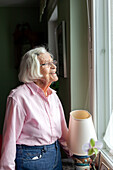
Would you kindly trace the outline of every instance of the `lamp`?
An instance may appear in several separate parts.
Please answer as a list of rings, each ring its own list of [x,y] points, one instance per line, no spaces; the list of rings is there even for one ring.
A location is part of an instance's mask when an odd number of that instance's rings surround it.
[[[67,143],[69,148],[73,154],[73,157],[74,155],[76,162],[75,160],[76,169],[86,169],[88,170],[89,168],[89,163],[88,163],[90,158],[89,157],[82,149],[82,147],[84,144],[89,142],[92,137],[94,140],[98,140],[97,139],[93,123],[91,114],[88,111],[84,110],[75,110],[71,112],[70,112],[69,129]],[[87,165],[87,168],[86,167]]]

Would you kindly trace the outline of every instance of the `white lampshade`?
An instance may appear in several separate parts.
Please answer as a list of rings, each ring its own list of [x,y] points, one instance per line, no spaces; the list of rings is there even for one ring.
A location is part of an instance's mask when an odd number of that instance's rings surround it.
[[[67,143],[69,148],[73,154],[81,156],[85,156],[86,154],[82,149],[83,144],[89,143],[90,139],[92,138],[96,141],[97,139],[93,123],[91,114],[88,111],[84,110],[76,110],[71,112],[70,113],[69,127],[68,138]]]

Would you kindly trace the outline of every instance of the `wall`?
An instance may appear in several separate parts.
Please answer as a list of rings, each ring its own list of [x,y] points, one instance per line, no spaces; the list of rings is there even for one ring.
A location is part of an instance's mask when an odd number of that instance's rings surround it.
[[[69,114],[71,110],[78,109],[88,109],[88,101],[87,97],[88,85],[88,41],[87,36],[88,38],[87,31],[87,10],[86,1],[80,0],[61,0],[63,1],[58,1],[58,23],[60,23],[60,21],[65,20],[66,22],[66,39],[67,67],[68,77],[66,78],[59,77],[59,84],[60,86],[59,91],[59,95],[64,107],[64,110],[66,115],[67,123],[69,119]]]
[[[69,114],[71,110],[78,109],[88,109],[88,100],[87,96],[88,86],[88,41],[87,36],[88,38],[87,31],[87,10],[86,1],[79,0],[61,0],[63,1],[58,0],[56,4],[58,8],[58,15],[57,26],[63,19],[66,23],[66,50],[67,70],[67,74],[68,74],[67,78],[64,78],[59,76],[59,89],[58,94],[60,98],[63,105],[64,110],[67,122],[68,124],[69,118]],[[53,10],[52,8],[48,9],[49,15],[50,17],[50,12],[51,14]],[[50,1],[51,3],[52,5],[52,1]]]
[[[18,73],[18,72],[15,68],[15,61],[14,50],[13,35],[15,28],[17,24],[21,24],[26,22],[30,23],[30,25],[33,31],[41,31],[45,29],[46,28],[42,25],[44,24],[39,24],[38,19],[38,9],[36,8],[11,8],[5,7],[7,8],[0,8],[0,118],[0,133],[2,133],[2,127],[5,113],[5,109],[6,101],[7,96],[12,88],[14,88],[19,84],[17,75]]]
[[[71,65],[71,106],[71,110],[78,109],[88,109],[87,106],[87,99],[88,81],[88,42],[87,35],[87,13],[86,8],[87,10],[86,1],[80,0],[70,0],[70,47]]]
[[[66,23],[66,52],[67,68],[67,78],[59,77],[59,96],[63,105],[63,107],[64,109],[67,122],[68,124],[69,118],[69,114],[71,109],[71,105],[70,90],[70,56],[71,58],[70,53],[70,1],[68,0],[64,0],[60,1],[60,0],[58,2],[58,19],[57,23],[59,24],[63,19]]]

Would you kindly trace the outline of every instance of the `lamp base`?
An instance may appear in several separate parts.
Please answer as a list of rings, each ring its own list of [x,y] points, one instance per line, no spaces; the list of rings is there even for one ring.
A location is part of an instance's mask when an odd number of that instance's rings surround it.
[[[90,157],[88,156],[83,156],[73,155],[73,159],[75,163],[76,170],[90,170]]]
[[[75,166],[75,169],[78,170],[90,170],[90,166]]]

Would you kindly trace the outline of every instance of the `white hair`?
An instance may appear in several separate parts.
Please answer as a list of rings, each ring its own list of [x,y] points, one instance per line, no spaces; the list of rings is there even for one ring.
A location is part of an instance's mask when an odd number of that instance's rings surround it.
[[[19,77],[19,81],[25,83],[33,82],[42,77],[44,76],[40,73],[40,64],[39,60],[37,56],[43,53],[45,53],[48,51],[43,47],[38,47],[36,48],[35,48],[31,50],[26,53],[25,54],[22,58],[20,65],[20,71],[18,77]]]

